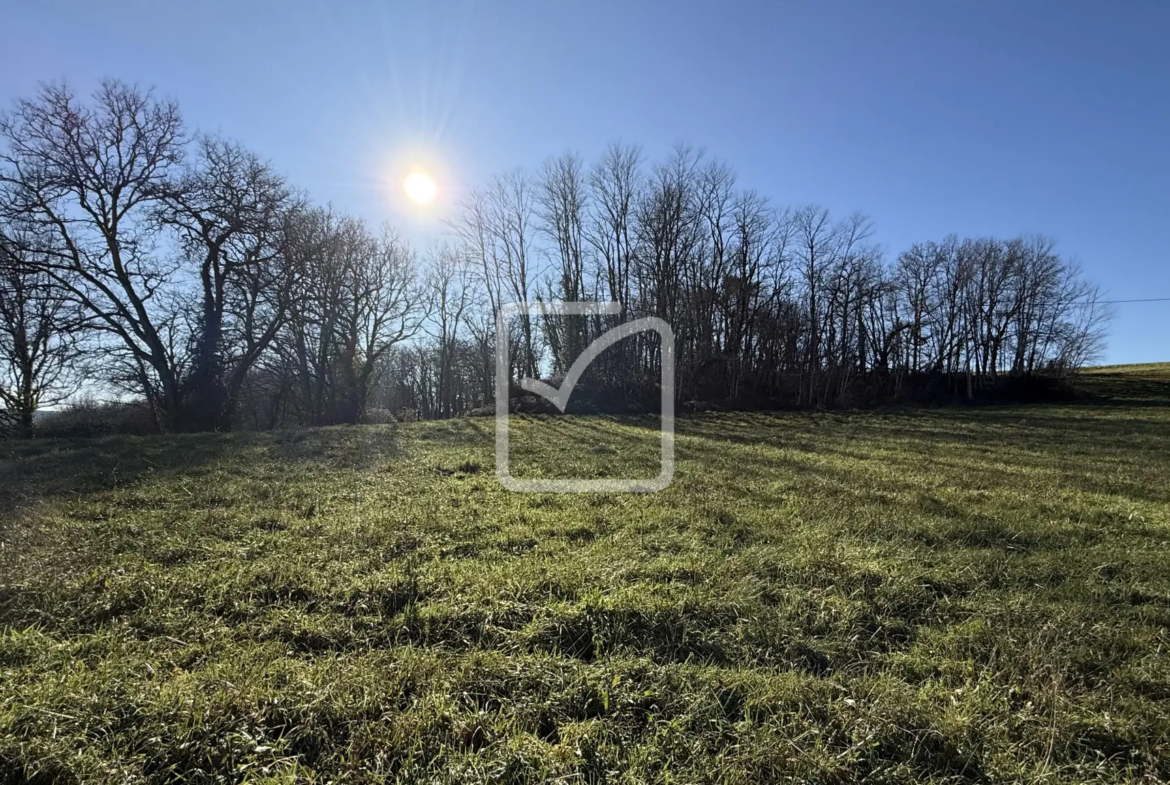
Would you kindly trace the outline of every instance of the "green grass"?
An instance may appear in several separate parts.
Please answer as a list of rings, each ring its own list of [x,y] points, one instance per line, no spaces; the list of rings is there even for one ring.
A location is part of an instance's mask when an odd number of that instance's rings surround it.
[[[1146,363],[1140,364],[1101,366],[1091,367],[1084,371],[1090,375],[1113,374],[1120,374],[1130,376],[1147,376],[1170,380],[1170,363]]]
[[[1127,380],[1116,370],[1091,377],[1103,400],[1076,405],[853,413],[699,415],[680,420],[675,483],[656,495],[533,495],[505,493],[495,479],[491,419],[279,433],[29,442],[0,448],[0,782],[765,782],[1160,781],[1170,777],[1170,378],[1155,371]],[[512,423],[518,475],[653,476],[657,445],[653,420],[521,417]]]

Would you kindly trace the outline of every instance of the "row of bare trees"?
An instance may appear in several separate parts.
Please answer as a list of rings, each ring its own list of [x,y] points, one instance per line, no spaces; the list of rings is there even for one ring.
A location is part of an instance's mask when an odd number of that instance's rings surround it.
[[[614,318],[518,320],[512,342],[520,354],[512,375],[563,374],[586,345],[619,321],[651,315],[671,323],[676,337],[676,386],[683,401],[716,401],[739,405],[847,405],[876,402],[926,390],[968,397],[1035,373],[1065,374],[1082,366],[1100,351],[1109,313],[1096,288],[1043,237],[947,239],[917,244],[890,261],[873,241],[871,221],[859,213],[838,220],[822,207],[778,208],[754,191],[738,188],[732,170],[688,147],[677,147],[663,162],[648,164],[637,147],[614,145],[591,167],[571,153],[550,160],[533,176],[512,172],[471,193],[450,225],[461,242],[458,251],[490,312],[502,301],[614,301],[623,307]],[[659,358],[654,339],[630,340],[607,351],[589,372],[589,382],[609,400],[654,400]],[[490,402],[491,335],[469,322],[461,340],[455,333],[435,344],[444,357],[460,357],[466,368],[446,374],[437,387],[440,398],[459,400],[469,409]],[[423,393],[416,402],[424,416],[447,416],[449,408],[432,409]],[[395,403],[411,399],[401,389]]]
[[[582,319],[520,317],[511,325],[512,377],[562,374],[585,346],[619,321],[651,315],[668,320],[676,335],[677,388],[683,400],[761,404],[834,405],[889,398],[929,380],[974,393],[1002,378],[1077,368],[1099,348],[1105,316],[1094,290],[1045,238],[944,240],[916,245],[887,263],[864,216],[836,219],[822,208],[779,209],[755,191],[740,189],[729,167],[685,146],[653,165],[633,146],[614,145],[592,165],[569,153],[550,160],[536,174],[512,171],[465,195],[450,222],[450,239],[419,258],[389,227],[375,232],[358,220],[312,204],[257,155],[227,139],[187,131],[175,103],[123,83],[107,82],[87,102],[58,84],[16,104],[0,123],[0,427],[29,433],[37,410],[98,389],[144,402],[158,431],[355,423],[382,409],[382,416],[450,417],[493,403],[496,314],[503,303],[597,300],[620,303],[620,315]],[[652,339],[630,339],[610,348],[590,370],[587,385],[619,402],[653,398],[661,357]]]

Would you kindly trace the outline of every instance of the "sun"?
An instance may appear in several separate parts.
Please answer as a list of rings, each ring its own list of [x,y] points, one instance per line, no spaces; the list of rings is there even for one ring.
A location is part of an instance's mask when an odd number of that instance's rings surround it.
[[[405,192],[411,200],[420,205],[428,204],[435,198],[437,190],[436,184],[432,177],[424,172],[416,171],[406,177],[403,184]]]

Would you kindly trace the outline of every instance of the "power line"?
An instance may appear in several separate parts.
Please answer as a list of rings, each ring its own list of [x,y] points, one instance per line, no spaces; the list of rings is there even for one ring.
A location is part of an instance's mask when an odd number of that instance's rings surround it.
[[[1130,299],[1124,300],[1097,300],[1087,301],[1091,304],[1113,304],[1136,303],[1161,302],[1170,302],[1170,297],[1166,297],[1164,298]]]

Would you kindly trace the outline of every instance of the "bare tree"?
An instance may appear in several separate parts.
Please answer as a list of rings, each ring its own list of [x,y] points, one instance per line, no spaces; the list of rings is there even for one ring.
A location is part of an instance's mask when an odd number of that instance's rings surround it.
[[[498,252],[497,238],[498,230],[492,206],[486,191],[474,189],[459,203],[459,214],[447,224],[459,241],[461,254],[471,262],[483,291],[493,324],[497,313],[506,296],[503,277],[505,265]]]
[[[5,213],[35,225],[37,265],[93,317],[92,328],[108,341],[103,343],[114,361],[125,361],[138,388],[151,403],[160,427],[171,427],[181,407],[182,383],[174,304],[166,295],[175,280],[178,264],[156,253],[155,209],[163,203],[184,150],[183,128],[176,104],[122,83],[107,81],[96,91],[91,105],[84,105],[65,85],[47,85],[35,99],[18,101],[14,111],[0,118],[0,135],[8,144],[0,156],[0,179]]]
[[[548,284],[549,298],[570,302],[583,301],[589,296],[587,292],[584,230],[587,211],[587,189],[582,162],[575,154],[567,153],[544,164],[538,180],[536,201],[542,230],[554,246],[555,283]],[[545,331],[554,364],[560,370],[566,370],[589,342],[588,324],[585,320],[545,318]]]
[[[426,314],[424,298],[418,284],[414,252],[387,226],[376,237],[357,219],[337,216],[328,210],[312,210],[299,216],[289,250],[302,274],[287,326],[278,341],[278,349],[297,383],[299,406],[305,420],[313,424],[352,423],[361,420],[389,352],[418,333]]]
[[[798,403],[814,402],[823,358],[821,357],[823,294],[826,272],[835,259],[834,254],[838,232],[831,222],[827,210],[814,206],[806,206],[795,213],[794,218],[798,259],[798,270],[805,293],[805,315],[808,333],[805,340],[805,358],[803,372],[804,385],[798,396]]]
[[[642,153],[639,147],[611,144],[601,159],[588,173],[589,196],[587,201],[589,210],[584,236],[595,254],[599,297],[621,304],[622,314],[597,320],[596,328],[598,333],[630,317],[634,301],[634,282],[633,269],[637,230],[635,213],[642,189]],[[627,340],[615,346],[599,360],[597,372],[612,385],[621,384],[623,370],[636,362],[637,346]]]
[[[14,240],[12,231],[0,230],[0,434],[31,435],[35,416],[41,408],[61,403],[78,388],[80,380],[77,364],[80,354],[84,317],[54,279],[28,258],[30,242]]]
[[[181,380],[182,409],[177,426],[185,430],[223,430],[230,429],[240,389],[251,368],[272,343],[288,315],[299,270],[286,250],[285,230],[299,204],[280,177],[256,155],[232,143],[206,136],[199,138],[197,159],[185,174],[170,188],[158,210],[159,221],[177,232],[180,247],[197,282],[198,300],[192,303],[189,369]]]
[[[585,235],[597,253],[602,266],[598,273],[604,280],[610,301],[620,302],[625,310],[632,300],[632,265],[635,234],[635,209],[642,185],[641,175],[642,153],[638,147],[613,144],[589,173],[591,219]]]
[[[436,416],[446,419],[459,412],[457,399],[459,392],[455,377],[455,366],[460,346],[460,334],[469,310],[473,306],[474,295],[473,286],[467,265],[451,247],[442,244],[433,254],[428,283],[429,310],[432,314],[430,333],[435,344],[437,355],[437,372],[435,402]]]
[[[359,422],[364,414],[383,359],[393,348],[415,336],[420,329],[428,312],[424,294],[417,279],[414,251],[388,226],[384,226],[379,237],[355,238],[347,254],[346,296],[338,335],[340,339],[338,358],[344,393],[344,401],[340,421],[350,423]]]
[[[683,310],[687,305],[686,273],[699,263],[694,257],[703,251],[704,227],[699,210],[699,188],[698,175],[703,153],[681,145],[675,148],[668,159],[653,170],[636,207],[637,243],[635,247],[634,268],[640,311],[663,319],[675,327],[676,343],[684,348],[676,362],[680,375],[677,385],[684,395],[692,395],[698,374],[692,349],[696,338],[693,322]],[[639,337],[635,342],[646,377],[655,377],[661,360],[656,344]]]
[[[538,246],[538,186],[520,169],[494,177],[487,190],[473,191],[461,203],[460,214],[449,224],[460,241],[458,253],[471,262],[487,300],[493,321],[501,306],[507,302],[528,303],[534,301],[541,274]],[[538,338],[528,313],[520,314],[521,340],[518,354],[521,372],[532,377],[538,374]]]
[[[496,259],[501,263],[500,272],[511,298],[517,303],[528,303],[533,300],[533,286],[540,277],[534,240],[536,209],[534,185],[528,175],[519,169],[495,178],[488,194],[492,230],[497,247]],[[521,370],[525,375],[536,376],[538,372],[537,347],[532,320],[526,311],[519,316],[522,334],[520,352]]]

